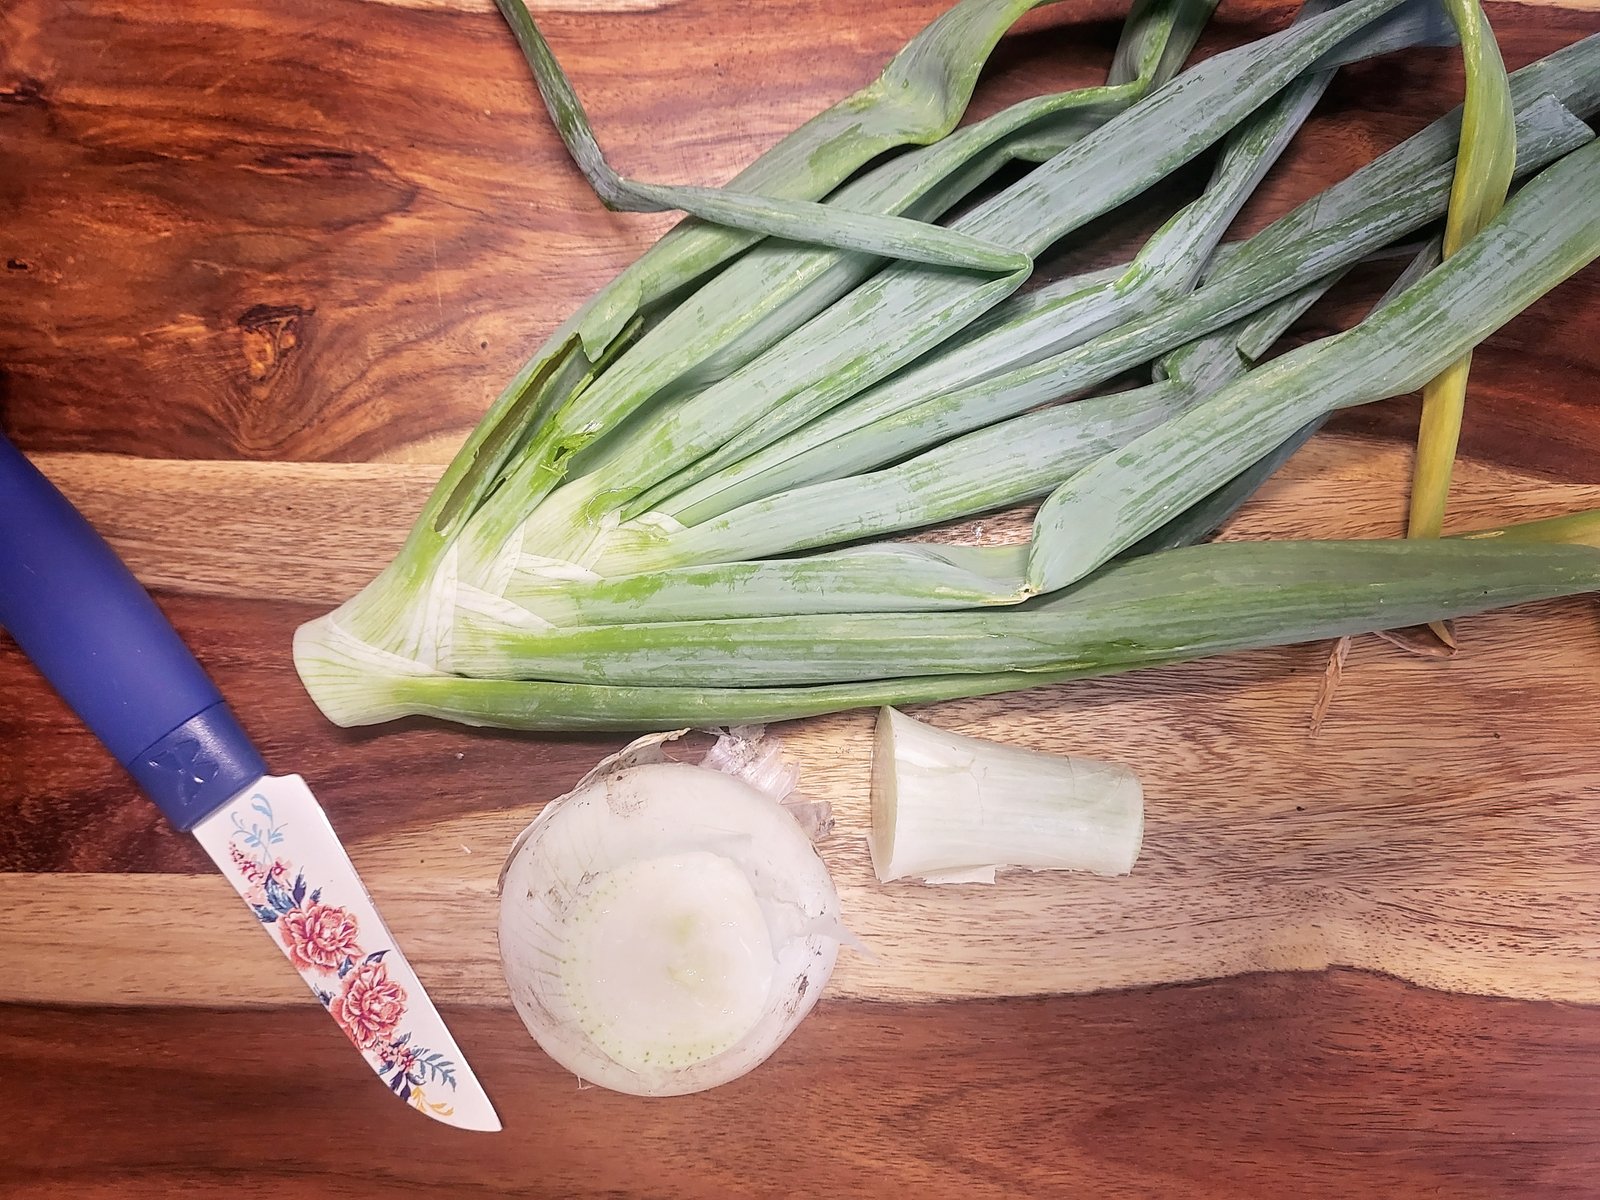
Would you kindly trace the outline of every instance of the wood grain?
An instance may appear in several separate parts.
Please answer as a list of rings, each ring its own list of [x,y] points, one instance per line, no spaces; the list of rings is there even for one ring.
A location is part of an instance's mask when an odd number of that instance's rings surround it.
[[[7,229],[0,354],[7,376],[8,424],[29,448],[92,449],[206,458],[362,460],[458,442],[523,357],[595,287],[637,255],[673,218],[607,215],[567,161],[501,19],[491,11],[433,11],[341,0],[296,0],[260,7],[188,3],[116,9],[116,54],[102,54],[104,8],[21,0],[5,7],[0,64],[9,163],[0,205],[27,214],[27,227]],[[856,88],[940,6],[921,0],[863,7],[844,22],[825,0],[787,4],[766,14],[786,35],[728,41],[715,31],[745,26],[740,0],[591,16],[551,15],[548,25],[619,165],[660,178],[717,183],[816,110]],[[1088,79],[1109,57],[1110,24],[1090,27],[1090,45],[1049,72]],[[701,106],[721,114],[712,124],[681,106],[685,79]],[[161,398],[131,422],[121,417],[127,396]],[[666,45],[670,56],[620,57],[616,47]]]
[[[1167,983],[1251,971],[1360,966],[1449,990],[1590,1002],[1600,1000],[1600,773],[1593,754],[1600,655],[1592,600],[1574,599],[1461,621],[1462,654],[1447,663],[1413,658],[1371,639],[1359,644],[1320,738],[1307,730],[1323,648],[1290,648],[926,709],[928,719],[967,733],[1129,763],[1144,780],[1149,811],[1145,854],[1129,880],[1014,874],[992,889],[875,885],[865,851],[870,713],[796,723],[782,730],[808,791],[833,800],[839,825],[824,852],[843,893],[847,920],[877,957],[845,956],[831,986],[837,995],[878,999],[1023,995]],[[286,654],[291,625],[318,610],[279,602],[172,599],[169,610],[275,761],[312,779],[390,921],[434,990],[455,1003],[505,1002],[493,937],[496,875],[514,834],[616,739],[533,741],[434,727],[332,733],[299,688]],[[0,983],[0,1000],[169,1004],[173,963],[181,963],[193,1003],[270,1004],[294,999],[300,987],[219,879],[158,874],[109,880],[94,874],[0,874],[0,942],[23,950]],[[212,490],[220,465],[46,455],[44,466],[112,532],[136,569],[181,561],[192,591],[257,577],[282,559],[281,589],[319,597],[329,580],[373,570],[409,518],[405,486],[372,497],[375,473],[415,484],[420,468],[329,465],[253,466],[247,479],[278,478],[302,508],[276,532],[260,518],[261,486],[232,497]],[[167,831],[108,765],[74,806],[51,799],[83,776],[74,760],[101,756],[57,705],[16,731],[46,765],[18,773],[16,815],[0,834],[0,859],[19,872],[208,869],[197,849]],[[1356,438],[1322,437],[1300,454],[1227,531],[1228,537],[1393,535],[1403,512],[1406,454]],[[1453,519],[1461,528],[1600,506],[1600,488],[1548,483],[1471,462],[1461,470]],[[379,550],[352,542],[318,566],[309,531],[351,509],[342,496],[363,497]],[[196,514],[218,536],[204,556],[178,559]],[[109,799],[120,816],[89,836],[77,827]],[[27,688],[25,664],[0,658],[0,679]],[[428,780],[430,795],[395,795],[398,779]],[[90,975],[75,966],[87,946],[101,967]]]
[[[397,550],[441,468],[424,464],[265,463],[206,462],[67,453],[36,455],[37,465],[89,518],[148,587],[171,593],[338,604],[377,574]],[[1229,527],[1226,537],[1391,537],[1403,532],[1410,450],[1360,437],[1324,435],[1297,456]],[[1600,479],[1555,483],[1526,471],[1468,459],[1456,470],[1447,533],[1600,506]],[[964,541],[1026,538],[1025,508],[1014,513],[949,524],[937,536]]]
[[[268,6],[183,3],[100,8],[90,0],[12,0],[0,13],[0,120],[8,168],[0,182],[0,208],[18,214],[0,235],[0,410],[25,449],[89,450],[201,459],[438,461],[449,455],[505,380],[550,329],[672,222],[670,217],[606,214],[568,163],[501,20],[484,5],[457,11],[342,0],[289,0]],[[743,0],[697,0],[639,11],[549,12],[546,25],[618,166],[650,179],[719,183],[794,125],[871,77],[898,45],[942,7],[938,0],[898,0],[837,11],[837,0],[802,0],[745,12]],[[1437,49],[1346,71],[1243,218],[1245,231],[1399,141],[1454,102],[1461,86],[1456,52]],[[999,51],[974,113],[1050,88],[1099,82],[1118,33],[1115,0],[1083,0],[1042,9]],[[1492,7],[1511,67],[1596,30],[1592,9]],[[1554,400],[1562,377],[1523,370],[1525,348],[1514,343],[1479,354],[1484,406],[1511,415],[1525,399]],[[1580,296],[1528,320],[1575,372],[1600,371],[1595,340],[1575,337],[1572,314],[1597,300],[1592,278]],[[1289,8],[1253,0],[1225,5],[1201,50],[1205,54],[1286,22]],[[1596,409],[1581,393],[1560,400],[1566,437],[1554,437],[1561,466],[1592,473],[1592,458],[1576,451],[1600,432]],[[1468,433],[1475,451],[1496,448],[1477,423]],[[769,36],[729,37],[755,21]]]
[[[578,1089],[535,1049],[505,1005],[493,944],[493,881],[511,834],[621,738],[514,736],[410,721],[366,732],[330,728],[297,685],[286,649],[294,626],[357,588],[392,552],[442,464],[527,351],[672,219],[604,213],[568,164],[489,0],[7,1],[0,26],[0,422],[86,510],[146,580],[278,767],[306,773],[507,1120],[506,1136],[468,1141],[405,1112],[371,1080],[188,838],[172,834],[8,644],[0,644],[0,962],[0,1077],[28,1085],[0,1127],[0,1196],[12,1197],[842,1195],[1588,1197],[1600,1166],[1600,1007],[1600,966],[1594,609],[1581,599],[1462,622],[1463,654],[1440,664],[1360,641],[1320,739],[1305,727],[1326,648],[1301,647],[919,712],[956,730],[1120,758],[1144,775],[1151,809],[1145,859],[1130,880],[1008,876],[990,890],[874,885],[865,856],[866,714],[792,724],[782,734],[840,820],[825,852],[873,960],[847,954],[824,1003],[769,1065],[729,1089],[663,1104]],[[862,84],[943,1],[549,0],[536,6],[617,164],[645,178],[716,183],[815,110]],[[1454,521],[1463,526],[1600,505],[1593,447],[1600,432],[1600,273],[1590,269],[1479,350]],[[1396,533],[1415,413],[1402,401],[1345,416],[1272,484],[1227,536]],[[1457,99],[1457,56],[1441,49],[1347,71],[1237,226],[1246,233],[1399,140]],[[978,116],[1032,92],[1102,79],[1125,3],[1077,0],[1035,12],[997,54],[973,108]],[[1512,68],[1600,28],[1600,0],[1488,6]],[[1202,54],[1283,25],[1291,5],[1229,0]],[[1102,229],[1116,254],[1160,221],[1178,194],[1160,190]],[[1339,327],[1382,285],[1371,279],[1309,314],[1299,337]],[[1017,535],[1016,515],[938,532],[985,541]],[[1471,996],[1328,967],[1342,963]]]
[[[509,1128],[498,1138],[459,1133],[416,1118],[367,1077],[330,1022],[306,1009],[245,1013],[79,1009],[0,1009],[0,1059],[30,1083],[28,1100],[0,1123],[0,1155],[8,1200],[301,1195],[328,1197],[754,1198],[787,1196],[1080,1197],[1233,1200],[1238,1197],[1592,1198],[1600,1124],[1592,1099],[1600,1054],[1591,1011],[1424,993],[1384,979],[1337,973],[1308,977],[1253,977],[1143,993],[909,1007],[823,1003],[763,1069],[713,1093],[660,1102],[583,1089],[536,1051],[509,1011],[446,1011]]]

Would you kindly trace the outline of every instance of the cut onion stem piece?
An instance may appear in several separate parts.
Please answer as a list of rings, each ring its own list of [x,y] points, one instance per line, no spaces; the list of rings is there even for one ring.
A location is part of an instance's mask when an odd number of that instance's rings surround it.
[[[870,851],[879,882],[916,876],[930,882],[992,882],[993,867],[1074,870],[1110,876],[1129,874],[1140,851],[1143,829],[1143,793],[1137,777],[1125,767],[1084,758],[1058,756],[939,730],[884,706],[877,723],[872,777]]]

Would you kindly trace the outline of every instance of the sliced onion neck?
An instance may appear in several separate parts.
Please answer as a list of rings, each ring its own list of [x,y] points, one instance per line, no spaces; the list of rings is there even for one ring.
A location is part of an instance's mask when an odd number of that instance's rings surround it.
[[[988,882],[994,867],[1073,870],[1105,875],[1127,875],[1139,854],[1143,829],[1143,796],[1138,779],[1125,767],[1084,758],[1058,756],[938,730],[885,706],[879,714],[873,763],[871,855],[880,882],[915,876],[931,882]]]

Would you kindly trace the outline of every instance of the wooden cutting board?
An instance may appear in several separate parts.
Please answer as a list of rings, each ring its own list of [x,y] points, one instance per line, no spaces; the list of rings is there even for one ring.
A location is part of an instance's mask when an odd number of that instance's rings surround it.
[[[512,735],[417,722],[342,732],[316,714],[288,662],[292,629],[358,588],[392,553],[448,455],[531,346],[671,220],[603,213],[565,162],[497,17],[480,3],[285,2],[143,6],[15,0],[0,11],[0,191],[17,213],[0,236],[0,422],[104,531],[156,594],[276,765],[309,777],[387,916],[509,1121],[505,1138],[463,1144],[384,1099],[190,840],[168,830],[7,643],[0,656],[0,1058],[25,1070],[34,1099],[0,1134],[0,1195],[131,1195],[236,1189],[242,1176],[321,1194],[754,1195],[895,1193],[1177,1195],[1589,1195],[1600,1154],[1591,1083],[1600,1064],[1599,642],[1592,599],[1565,600],[1460,622],[1461,654],[1440,662],[1358,639],[1320,734],[1309,719],[1329,647],[1309,645],[914,711],[952,730],[1129,763],[1147,785],[1146,850],[1130,879],[1008,874],[993,888],[875,884],[864,849],[871,713],[845,714],[781,727],[808,791],[834,802],[839,827],[823,849],[868,956],[845,954],[822,1006],[771,1064],[727,1090],[661,1106],[569,1087],[508,1012],[494,947],[495,879],[512,836],[622,738]],[[939,4],[588,2],[540,14],[618,165],[652,179],[719,181],[810,112],[859,85]],[[1598,506],[1600,272],[1589,269],[1479,350],[1452,523],[1458,529]],[[1299,455],[1228,529],[1227,537],[1393,535],[1399,531],[1415,405],[1397,402],[1344,418]],[[1453,51],[1350,70],[1240,221],[1247,232],[1416,129],[1460,91]],[[974,110],[1103,74],[1120,9],[1098,0],[1035,13],[1002,49]],[[1600,8],[1583,3],[1490,7],[1511,67],[1600,28]],[[1280,26],[1289,12],[1256,1],[1224,6],[1206,50]],[[424,1148],[353,1170],[347,1139]],[[957,537],[1015,537],[1016,514],[946,532]],[[1310,333],[1360,312],[1357,295],[1312,314]]]
[[[834,803],[838,829],[823,847],[850,920],[873,956],[845,955],[831,985],[837,997],[916,1000],[1079,992],[1278,970],[1355,966],[1454,991],[1582,1002],[1600,1000],[1600,769],[1591,681],[1600,676],[1593,600],[1582,597],[1459,622],[1463,650],[1449,662],[1409,656],[1374,638],[1357,643],[1330,715],[1316,733],[1310,721],[1327,645],[1248,653],[1125,677],[912,710],[948,728],[1021,745],[1116,759],[1138,770],[1147,792],[1146,851],[1130,879],[1015,873],[993,888],[875,884],[865,850],[872,712],[857,712],[778,727],[809,792]],[[145,577],[172,592],[295,603],[298,616],[377,571],[404,533],[435,468],[330,464],[220,465],[62,454],[40,462]],[[298,1000],[299,990],[220,877],[164,871],[133,875],[0,874],[0,939],[24,950],[0,984],[0,1000],[170,1004],[173,953],[182,955],[190,1004],[264,1005]],[[552,777],[517,779],[514,757],[486,780],[465,766],[480,736],[444,730],[461,762],[425,812],[350,838],[350,851],[424,977],[445,1001],[505,1005],[495,944],[496,878],[513,837],[585,762]],[[1230,526],[1229,536],[1388,536],[1402,520],[1407,454],[1363,438],[1319,438]],[[301,737],[329,737],[293,678],[284,629],[261,649],[263,677],[225,689],[281,768],[308,771],[332,812],[362,802],[337,771],[317,773],[294,750]],[[1600,487],[1553,483],[1474,462],[1460,473],[1457,509],[1464,528],[1600,506]],[[380,731],[345,735],[354,756],[392,739]],[[262,521],[284,495],[296,497],[287,521]],[[985,521],[984,537],[1011,536],[1014,518]],[[364,545],[351,537],[347,514],[359,507]],[[94,946],[99,971],[77,969],[85,946]],[[209,532],[209,546],[190,550],[195,522]],[[392,789],[403,771],[378,770],[379,789]],[[297,709],[292,739],[274,718]],[[203,859],[186,846],[184,867],[203,871]]]

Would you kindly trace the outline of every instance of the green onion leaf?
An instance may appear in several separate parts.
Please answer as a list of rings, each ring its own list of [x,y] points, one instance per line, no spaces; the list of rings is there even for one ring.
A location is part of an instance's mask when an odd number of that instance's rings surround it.
[[[1506,72],[1492,29],[1477,0],[1446,0],[1446,7],[1460,32],[1466,79],[1466,91],[1460,143],[1443,243],[1445,257],[1455,254],[1488,223],[1504,204],[1513,177],[1516,146],[1512,98]],[[1459,437],[1471,359],[1470,349],[1425,385],[1409,514],[1408,536],[1422,538],[1440,536],[1454,458]]]

